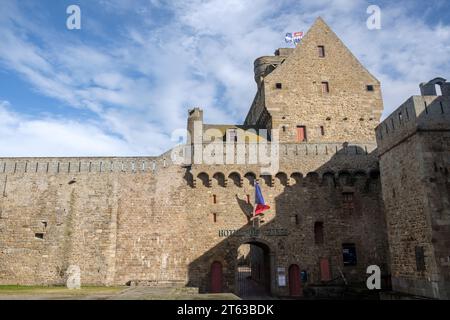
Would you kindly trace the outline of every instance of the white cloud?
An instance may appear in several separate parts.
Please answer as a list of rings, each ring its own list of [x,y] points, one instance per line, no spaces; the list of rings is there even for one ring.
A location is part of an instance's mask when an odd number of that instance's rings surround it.
[[[14,156],[35,157],[52,155],[53,156],[90,156],[131,155],[136,154],[136,151],[122,139],[112,136],[101,130],[99,124],[82,123],[74,121],[51,118],[47,118],[33,119],[24,117],[11,111],[12,108],[8,102],[2,101],[0,104],[0,144],[1,156],[5,157]]]
[[[108,28],[95,18],[84,15],[83,32],[92,32],[100,44],[93,44],[77,36],[34,24],[28,12],[20,11],[12,1],[5,1],[0,14],[0,65],[16,72],[26,79],[41,94],[54,98],[71,107],[88,109],[97,114],[98,120],[91,125],[57,118],[41,119],[36,114],[32,120],[20,114],[2,111],[14,121],[25,121],[28,132],[16,122],[8,129],[31,136],[31,130],[41,130],[40,120],[55,131],[34,132],[42,139],[66,126],[73,132],[86,126],[97,139],[107,144],[111,155],[128,153],[139,154],[160,154],[170,147],[170,135],[173,130],[186,127],[187,108],[194,106],[204,107],[207,122],[242,122],[257,90],[253,77],[253,60],[259,56],[273,54],[274,50],[283,45],[283,34],[288,31],[306,31],[316,17],[321,15],[355,54],[382,83],[386,109],[385,114],[389,113],[410,96],[418,93],[418,84],[437,76],[449,76],[450,26],[440,24],[431,26],[410,13],[414,6],[403,3],[382,5],[382,28],[379,32],[366,29],[366,9],[370,2],[349,0],[287,1],[190,0],[168,2],[140,0],[128,2],[115,0],[98,3],[115,17],[129,17],[118,34],[107,33]],[[84,135],[71,136],[66,133],[60,136],[80,139],[75,148],[66,151],[77,155],[95,152],[83,143]],[[170,12],[165,23],[156,26],[154,10]],[[50,142],[44,150],[49,155],[59,154],[58,142]],[[18,143],[16,151],[21,155],[29,151]],[[14,141],[13,136],[5,135]]]

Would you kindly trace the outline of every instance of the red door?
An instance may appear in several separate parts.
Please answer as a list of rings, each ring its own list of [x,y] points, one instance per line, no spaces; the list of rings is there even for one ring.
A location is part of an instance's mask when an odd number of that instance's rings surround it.
[[[320,260],[321,279],[321,281],[322,281],[326,282],[331,280],[331,276],[330,269],[329,260],[325,258]]]
[[[289,286],[290,296],[296,297],[300,297],[302,294],[301,286],[300,273],[300,269],[298,265],[291,265],[289,269]]]
[[[222,293],[222,265],[221,263],[216,261],[211,266],[211,293]]]
[[[302,126],[298,126],[297,129],[297,142],[305,142],[306,140],[306,127]]]

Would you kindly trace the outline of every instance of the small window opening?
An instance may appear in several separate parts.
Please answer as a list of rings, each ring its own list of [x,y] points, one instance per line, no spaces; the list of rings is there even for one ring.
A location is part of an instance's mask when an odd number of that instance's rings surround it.
[[[330,92],[329,83],[327,82],[322,82],[322,93],[328,93]]]
[[[424,247],[418,246],[415,248],[415,252],[416,264],[417,271],[421,272],[426,270],[425,260]]]
[[[343,208],[345,213],[352,214],[354,209],[354,194],[349,192],[345,193],[343,193]]]
[[[324,126],[320,126],[320,132],[323,137],[325,134]]]
[[[213,195],[213,203],[216,204],[217,204],[217,196],[215,195]]]
[[[282,89],[282,83],[276,83],[276,89]]]
[[[343,260],[344,266],[355,266],[357,265],[357,261],[356,248],[355,244],[349,243],[342,245]]]
[[[237,132],[235,129],[231,129],[233,130],[229,130],[229,136],[230,142],[237,142],[237,137],[238,139]]]
[[[372,85],[367,85],[367,91],[373,92],[374,90],[374,86]]]
[[[44,233],[35,233],[35,238],[43,240],[41,239],[44,239]]]
[[[213,222],[216,223],[217,223],[217,213],[213,213]]]
[[[318,46],[318,50],[319,56],[320,58],[324,58],[325,56],[325,47],[323,45],[319,45],[321,46]]]
[[[306,127],[304,126],[297,126],[297,142],[306,142],[307,140],[306,131]]]
[[[316,222],[314,226],[314,228],[315,244],[319,245],[324,243],[324,231],[323,222]]]

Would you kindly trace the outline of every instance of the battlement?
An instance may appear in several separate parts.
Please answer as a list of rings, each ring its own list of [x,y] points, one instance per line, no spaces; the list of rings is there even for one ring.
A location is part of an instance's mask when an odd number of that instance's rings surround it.
[[[178,161],[183,158],[185,164],[190,164],[189,159],[193,159],[193,164],[225,164],[230,165],[235,164],[244,165],[261,164],[261,161],[278,159],[280,163],[287,162],[291,163],[299,162],[303,157],[311,158],[318,157],[317,162],[319,163],[330,157],[339,156],[366,156],[372,154],[377,148],[376,143],[341,143],[337,142],[333,143],[279,143],[277,144],[269,142],[261,143],[240,143],[236,142],[223,144],[205,143],[181,146],[173,150],[173,155]]]
[[[121,158],[115,157],[72,158],[0,158],[0,174],[74,174],[97,173],[153,173],[161,169],[171,165],[170,155],[158,157],[125,157]]]
[[[376,129],[376,134],[379,150],[379,154],[382,154],[407,138],[419,131],[427,131],[450,130],[450,96],[412,96],[381,123]]]

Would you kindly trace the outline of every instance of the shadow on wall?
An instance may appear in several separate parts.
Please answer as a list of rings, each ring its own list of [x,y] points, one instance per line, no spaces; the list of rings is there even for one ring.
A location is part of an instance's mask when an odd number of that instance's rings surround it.
[[[383,175],[384,200],[385,204],[392,263],[392,282],[394,291],[433,298],[450,299],[450,260],[449,256],[450,236],[450,84],[441,78],[437,78],[421,86],[422,96],[414,96],[410,98],[385,119],[376,129],[380,158],[380,164]],[[437,97],[435,86],[441,84],[442,95]]]
[[[272,219],[264,218],[255,228],[251,219],[254,207],[237,196],[229,201],[236,201],[242,213],[249,217],[248,223],[232,234],[226,233],[222,234],[223,240],[190,263],[188,270],[188,286],[199,287],[201,293],[221,291],[239,293],[239,276],[237,270],[237,249],[243,244],[254,244],[265,251],[266,284],[269,294],[277,296],[300,295],[293,290],[295,286],[306,288],[313,285],[334,285],[346,283],[362,283],[367,279],[366,268],[370,265],[379,265],[385,275],[389,272],[387,268],[387,248],[384,218],[376,150],[370,154],[358,146],[346,145],[344,149],[338,152],[326,163],[315,171],[306,174],[299,172],[286,173],[281,171],[274,177],[262,177],[259,181],[266,196],[269,192],[269,188],[277,188],[279,192],[273,203],[268,203],[276,213]],[[343,251],[346,245],[356,248],[356,263],[345,261]],[[197,183],[197,188],[212,188],[206,173],[201,173],[199,178],[203,183]],[[225,225],[213,224],[211,228],[217,228],[217,238],[222,229],[226,229]],[[227,188],[236,188],[238,194],[238,184],[233,178]],[[286,275],[285,284],[277,274]],[[191,176],[185,179],[192,184],[195,179]],[[303,281],[300,280],[300,270],[303,271]],[[246,180],[250,174],[241,174]],[[225,176],[217,173],[213,176]],[[318,224],[323,227],[318,231]]]

